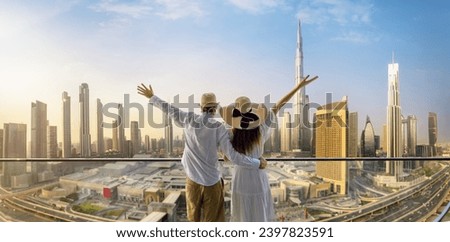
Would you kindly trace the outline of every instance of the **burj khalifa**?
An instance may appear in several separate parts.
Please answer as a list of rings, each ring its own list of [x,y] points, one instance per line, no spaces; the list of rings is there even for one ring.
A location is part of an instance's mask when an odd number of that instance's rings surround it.
[[[309,119],[309,97],[306,95],[305,86],[298,91],[294,97],[294,122],[293,137],[293,142],[292,146],[295,151],[299,149],[303,152],[310,152],[311,148],[311,131]],[[304,77],[303,70],[303,58],[301,24],[300,19],[298,23],[297,39],[297,43],[295,61],[295,84],[300,83]]]

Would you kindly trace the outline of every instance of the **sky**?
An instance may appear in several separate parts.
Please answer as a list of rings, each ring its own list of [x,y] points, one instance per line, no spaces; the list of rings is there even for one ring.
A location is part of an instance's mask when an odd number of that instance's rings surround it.
[[[443,0],[378,1],[366,0],[232,0],[218,1],[184,0],[88,1],[82,0],[0,1],[0,123],[26,123],[30,134],[31,103],[38,100],[47,104],[49,125],[58,125],[58,141],[62,140],[61,124],[62,92],[67,91],[72,99],[72,142],[78,142],[79,122],[78,94],[81,83],[88,83],[90,91],[91,131],[92,140],[96,140],[95,113],[97,97],[104,103],[124,103],[125,94],[129,94],[129,101],[146,106],[147,100],[135,91],[140,83],[151,84],[157,96],[170,101],[178,94],[182,103],[192,95],[197,102],[203,92],[215,92],[221,104],[230,104],[236,97],[244,95],[256,102],[263,102],[265,96],[270,95],[270,100],[274,103],[294,86],[296,37],[299,18],[302,24],[304,63],[304,75],[318,75],[319,79],[306,88],[310,101],[321,105],[326,103],[326,93],[331,93],[334,102],[348,95],[349,111],[358,113],[360,134],[369,115],[378,136],[386,119],[388,65],[393,60],[399,64],[400,82],[400,103],[403,116],[415,115],[418,123],[418,144],[428,144],[427,112],[435,112],[438,116],[438,142],[450,142],[450,79],[450,48],[448,42],[450,38],[450,2]],[[143,136],[160,137],[163,131],[151,129],[145,119],[146,124],[142,131]],[[137,111],[132,110],[132,119],[136,119]],[[111,137],[110,131],[105,130],[105,136]]]

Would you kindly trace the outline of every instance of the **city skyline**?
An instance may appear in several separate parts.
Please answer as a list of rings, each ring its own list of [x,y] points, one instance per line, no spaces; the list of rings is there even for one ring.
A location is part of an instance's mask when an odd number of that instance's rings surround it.
[[[349,108],[363,116],[370,115],[377,136],[386,119],[387,89],[386,68],[393,50],[400,67],[400,82],[402,111],[405,116],[417,116],[418,144],[428,144],[428,112],[436,113],[439,120],[438,143],[450,141],[449,112],[445,105],[449,100],[447,75],[449,49],[446,43],[450,32],[445,26],[448,17],[443,10],[449,3],[437,2],[433,4],[414,1],[406,5],[397,0],[389,5],[367,1],[343,1],[338,2],[304,1],[295,4],[282,1],[271,4],[261,1],[245,4],[233,1],[206,4],[195,1],[181,3],[179,8],[161,2],[154,7],[145,2],[121,3],[107,1],[50,3],[45,1],[38,3],[1,3],[2,53],[0,63],[11,68],[0,73],[0,81],[8,87],[1,90],[0,101],[8,105],[0,106],[0,123],[24,123],[31,127],[29,105],[34,99],[46,103],[49,123],[58,126],[58,142],[62,141],[61,101],[60,94],[65,91],[72,97],[78,95],[78,86],[85,82],[89,84],[91,100],[101,99],[103,103],[123,103],[123,94],[130,94],[130,101],[146,105],[146,100],[136,94],[135,87],[141,82],[152,84],[157,95],[168,100],[179,94],[181,102],[193,94],[198,98],[204,91],[215,91],[222,105],[230,103],[239,95],[247,95],[253,100],[261,101],[270,93],[272,102],[292,87],[295,76],[294,68],[298,18],[302,21],[303,66],[304,74],[317,75],[321,78],[307,89],[312,103],[324,103],[325,93],[332,93],[334,97],[349,96]],[[76,98],[71,100],[72,112],[72,133],[79,130],[78,106]],[[149,130],[147,125],[141,134],[162,137],[164,130]],[[72,143],[78,143],[78,135],[72,134]],[[96,118],[90,118],[90,127],[95,127]],[[97,134],[96,128],[91,128],[90,135]],[[358,122],[360,131],[365,123]],[[92,107],[90,117],[96,117]],[[105,137],[110,137],[110,131],[105,131]]]

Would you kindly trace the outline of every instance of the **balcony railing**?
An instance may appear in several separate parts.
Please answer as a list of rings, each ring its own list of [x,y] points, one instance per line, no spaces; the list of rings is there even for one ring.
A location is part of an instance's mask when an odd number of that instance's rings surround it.
[[[101,158],[94,157],[90,158],[15,158],[1,158],[0,163],[4,164],[2,169],[5,169],[5,164],[13,162],[27,162],[31,163],[52,162],[68,162],[79,165],[84,164],[96,164],[100,166],[103,164],[115,162],[172,162],[180,162],[182,158],[108,158]],[[450,157],[397,157],[393,158],[379,157],[361,157],[339,158],[327,158],[305,157],[297,158],[299,157],[285,157],[279,158],[271,157],[266,159],[267,161],[274,164],[278,162],[293,162],[296,164],[303,162],[315,162],[344,161],[353,163],[357,161],[438,161],[444,164],[448,164],[446,169],[450,169]],[[441,213],[433,221],[441,221],[450,208],[450,202]],[[448,178],[449,174],[448,171],[441,170],[445,172]],[[23,190],[30,190],[28,189],[20,189]],[[3,170],[1,174],[6,171]],[[448,196],[446,194],[442,196]],[[394,202],[390,204],[396,203]]]

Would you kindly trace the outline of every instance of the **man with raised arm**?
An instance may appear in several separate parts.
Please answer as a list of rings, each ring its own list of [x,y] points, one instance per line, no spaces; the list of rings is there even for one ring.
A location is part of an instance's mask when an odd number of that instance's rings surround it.
[[[223,185],[221,181],[221,173],[219,169],[218,151],[220,150],[236,164],[241,166],[245,166],[251,169],[264,169],[267,163],[263,158],[257,159],[245,156],[235,151],[232,147],[227,129],[222,123],[214,119],[218,104],[216,100],[216,96],[212,93],[206,93],[202,95],[200,107],[202,112],[200,115],[192,112],[185,112],[173,106],[154,95],[151,85],[147,86],[142,84],[137,88],[139,94],[149,98],[149,102],[153,105],[161,109],[164,113],[169,114],[174,121],[183,128],[186,142],[185,147],[181,161],[186,173],[186,195],[187,217],[189,221],[217,222],[221,222],[225,221],[224,197],[223,192]]]

